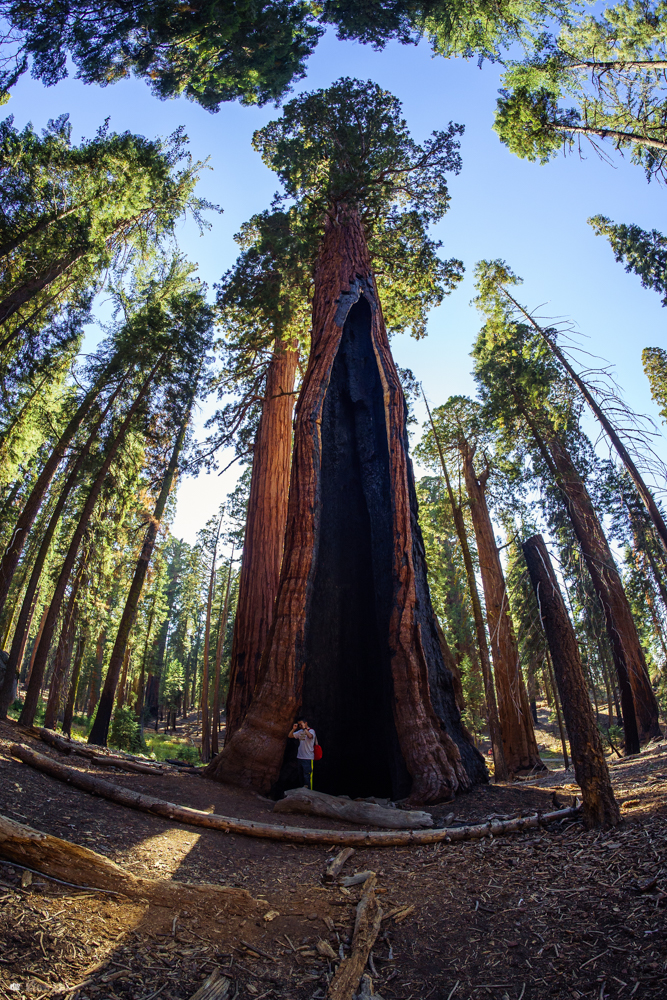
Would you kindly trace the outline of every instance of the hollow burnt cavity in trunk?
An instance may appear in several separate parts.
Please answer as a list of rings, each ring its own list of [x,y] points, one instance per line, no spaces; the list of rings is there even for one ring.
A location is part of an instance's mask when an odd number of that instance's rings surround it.
[[[306,618],[304,687],[301,711],[306,719],[317,721],[317,735],[326,752],[317,768],[317,789],[334,794],[407,796],[411,782],[399,748],[391,707],[392,689],[388,632],[392,594],[391,567],[392,529],[388,447],[382,386],[370,334],[372,314],[367,298],[362,295],[348,313],[326,393],[321,422],[320,521],[316,539],[317,565]]]
[[[323,745],[324,759],[315,766],[315,783],[337,791],[406,794],[413,803],[444,800],[486,778],[485,762],[466,737],[455,703],[451,677],[442,660],[428,589],[407,440],[405,404],[377,299],[363,230],[357,214],[348,211],[342,221],[328,221],[315,279],[311,354],[298,405],[284,556],[274,618],[262,659],[255,695],[243,723],[207,771],[208,777],[269,790],[278,778],[291,726],[297,715],[306,715]]]

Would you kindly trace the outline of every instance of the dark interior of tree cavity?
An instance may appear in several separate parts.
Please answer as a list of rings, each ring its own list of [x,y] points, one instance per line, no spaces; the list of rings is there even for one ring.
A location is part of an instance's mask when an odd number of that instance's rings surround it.
[[[401,755],[393,720],[388,634],[392,597],[391,557],[393,548],[388,450],[382,386],[370,335],[371,308],[362,296],[348,314],[325,400],[322,423],[321,516],[316,548],[316,573],[309,601],[305,640],[306,663],[302,712],[316,732],[323,748],[323,759],[316,764],[315,786],[322,791],[353,796],[405,796],[411,782]]]

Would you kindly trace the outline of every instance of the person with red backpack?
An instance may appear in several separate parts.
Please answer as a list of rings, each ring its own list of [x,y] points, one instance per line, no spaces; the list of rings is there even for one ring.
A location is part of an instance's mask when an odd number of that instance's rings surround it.
[[[299,743],[297,758],[298,762],[302,770],[303,778],[303,787],[307,787],[312,789],[313,762],[316,756],[314,748],[318,745],[315,731],[309,727],[306,720],[300,720],[292,726],[292,731],[288,734],[290,738],[298,739]]]

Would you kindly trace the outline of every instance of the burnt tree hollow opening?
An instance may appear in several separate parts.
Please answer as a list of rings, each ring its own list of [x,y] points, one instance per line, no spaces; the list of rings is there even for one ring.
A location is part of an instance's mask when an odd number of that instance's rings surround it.
[[[401,754],[393,718],[393,692],[388,635],[393,596],[392,571],[393,533],[390,476],[383,388],[371,337],[372,312],[368,300],[362,296],[351,308],[345,322],[323,408],[321,428],[321,464],[319,524],[316,541],[316,569],[308,604],[305,635],[305,669],[301,715],[316,729],[324,757],[315,766],[315,785],[320,791],[355,796],[401,797],[409,793],[410,779]]]

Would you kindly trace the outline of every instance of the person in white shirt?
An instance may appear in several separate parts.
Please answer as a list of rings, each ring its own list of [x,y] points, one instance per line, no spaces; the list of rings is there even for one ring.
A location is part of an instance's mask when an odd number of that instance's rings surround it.
[[[314,749],[316,741],[316,734],[314,730],[309,727],[306,720],[300,720],[292,726],[292,731],[288,734],[290,738],[298,739],[299,743],[297,758],[303,774],[303,786],[312,788],[312,778],[314,754]]]

